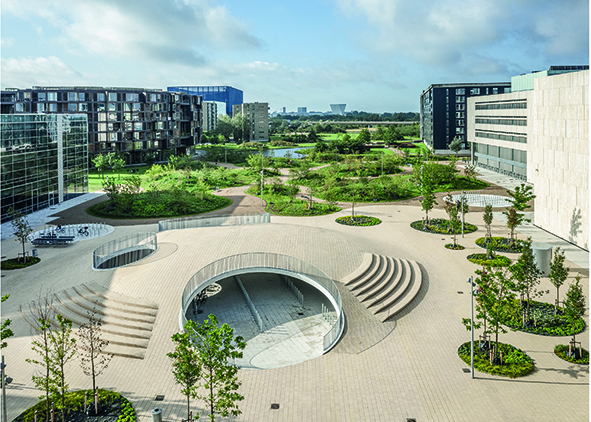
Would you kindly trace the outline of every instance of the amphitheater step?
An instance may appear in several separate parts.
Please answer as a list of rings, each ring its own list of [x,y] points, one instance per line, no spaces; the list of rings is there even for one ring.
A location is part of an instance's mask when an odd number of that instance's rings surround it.
[[[128,297],[89,283],[88,285],[81,285],[53,294],[51,306],[53,312],[58,313],[71,320],[75,329],[88,322],[88,313],[94,306],[96,310],[96,317],[102,321],[101,337],[109,342],[104,353],[112,353],[117,356],[142,359],[148,346],[156,316],[158,305],[146,300]],[[32,303],[27,307],[21,308],[21,312],[26,321],[35,328],[37,318],[33,309],[36,305]],[[127,305],[132,309],[128,313]],[[52,325],[56,325],[56,321],[52,321]]]
[[[371,311],[379,320],[383,322],[391,318],[407,306],[417,295],[422,284],[422,273],[418,263],[414,261],[373,254],[365,254],[361,265],[352,273],[346,277],[342,281],[367,309]]]

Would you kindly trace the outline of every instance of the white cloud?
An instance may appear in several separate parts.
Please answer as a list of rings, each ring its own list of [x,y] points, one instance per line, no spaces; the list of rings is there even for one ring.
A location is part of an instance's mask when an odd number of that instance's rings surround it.
[[[2,58],[1,62],[2,70],[2,88],[11,87],[15,87],[19,88],[26,87],[48,85],[76,85],[84,82],[84,77],[80,74],[68,66],[61,59],[51,56],[49,57],[40,57],[32,59],[26,58]]]
[[[44,17],[48,23],[60,30],[61,34],[57,41],[72,54],[79,55],[94,53],[105,57],[177,63],[192,66],[202,66],[206,61],[206,53],[216,49],[246,49],[259,48],[259,40],[252,36],[245,25],[212,0],[177,0],[171,1],[149,0],[128,0],[124,1],[110,0],[28,0],[24,2],[9,0],[3,0],[3,12],[25,17],[29,14]]]
[[[454,67],[469,70],[474,63],[482,63],[482,58],[496,49],[494,60],[502,60],[511,55],[518,56],[536,51],[542,60],[552,61],[559,57],[567,60],[582,56],[588,57],[589,41],[589,6],[587,0],[565,0],[561,2],[546,0],[498,0],[494,1],[474,0],[423,0],[419,2],[407,0],[333,0],[344,14],[355,20],[359,20],[361,15],[369,24],[361,31],[365,47],[384,53],[397,53],[413,59],[425,65]]]
[[[11,37],[2,37],[0,40],[0,45],[4,47],[9,47],[13,45],[14,41],[15,40]]]

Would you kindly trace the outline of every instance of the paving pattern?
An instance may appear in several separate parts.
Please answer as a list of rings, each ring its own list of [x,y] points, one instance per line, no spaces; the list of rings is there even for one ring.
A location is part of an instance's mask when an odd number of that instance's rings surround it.
[[[159,245],[167,245],[145,260],[123,268],[105,271],[92,271],[92,250],[106,241],[136,232],[154,231],[155,224],[116,227],[113,234],[60,248],[40,249],[41,263],[29,268],[2,273],[2,294],[10,294],[10,299],[2,305],[2,318],[12,318],[14,334],[4,351],[8,374],[15,379],[7,388],[9,421],[35,402],[39,393],[30,381],[37,368],[24,360],[34,357],[30,345],[33,338],[29,326],[17,309],[50,292],[60,292],[90,281],[111,292],[159,304],[158,311],[144,359],[132,359],[116,356],[107,370],[97,379],[99,387],[117,389],[132,401],[141,422],[151,421],[151,408],[162,407],[165,421],[182,420],[186,402],[174,381],[166,355],[173,347],[170,337],[177,331],[182,290],[191,276],[212,261],[241,252],[269,252],[287,254],[307,261],[321,269],[336,281],[342,295],[347,332],[330,353],[297,364],[272,369],[240,371],[243,414],[229,421],[405,421],[408,417],[421,421],[555,421],[562,420],[589,421],[589,367],[563,362],[552,353],[553,345],[567,342],[569,337],[553,338],[517,332],[504,333],[500,339],[524,350],[534,359],[537,369],[532,375],[515,380],[477,373],[475,380],[461,370],[467,366],[457,357],[457,347],[470,338],[460,321],[471,313],[467,281],[477,267],[466,260],[466,256],[480,250],[474,242],[484,231],[481,212],[470,212],[467,221],[478,226],[478,231],[458,240],[466,250],[452,251],[443,248],[451,237],[414,231],[408,224],[425,214],[416,206],[370,205],[362,207],[364,214],[379,217],[383,223],[370,227],[349,227],[336,224],[333,219],[346,213],[313,218],[275,217],[267,225],[193,229],[165,232],[158,235]],[[423,275],[422,284],[415,299],[391,320],[381,323],[340,281],[363,264],[364,252],[417,261]],[[90,388],[91,380],[83,374],[77,362],[68,364],[66,375],[71,389]],[[569,260],[570,280],[578,273],[582,273],[585,295],[589,296],[588,269]],[[21,246],[11,238],[2,242],[2,255],[15,256]],[[540,287],[551,291],[541,300],[554,301],[554,291],[546,277]],[[505,236],[507,228],[496,220],[493,225],[493,235]],[[577,336],[585,348],[589,348],[589,329]],[[445,217],[443,210],[432,210],[432,217]],[[155,394],[165,394],[164,402],[153,402]],[[203,409],[203,403],[194,402],[193,409]],[[270,403],[280,403],[280,409],[271,410]],[[246,312],[239,320],[251,318]],[[275,325],[279,329],[290,322]],[[297,327],[305,335],[306,327]]]

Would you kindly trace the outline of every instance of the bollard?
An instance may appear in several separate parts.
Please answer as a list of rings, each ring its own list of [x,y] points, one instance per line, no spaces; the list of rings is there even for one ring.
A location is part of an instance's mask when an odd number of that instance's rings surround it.
[[[157,407],[157,408],[152,409],[152,422],[162,422],[162,409]]]

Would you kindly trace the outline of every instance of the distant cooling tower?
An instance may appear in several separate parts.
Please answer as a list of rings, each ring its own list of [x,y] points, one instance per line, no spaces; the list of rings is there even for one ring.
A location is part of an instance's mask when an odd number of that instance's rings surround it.
[[[345,114],[345,110],[346,104],[330,104],[331,109],[333,114],[336,115],[343,115]]]

